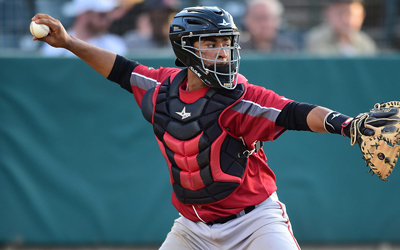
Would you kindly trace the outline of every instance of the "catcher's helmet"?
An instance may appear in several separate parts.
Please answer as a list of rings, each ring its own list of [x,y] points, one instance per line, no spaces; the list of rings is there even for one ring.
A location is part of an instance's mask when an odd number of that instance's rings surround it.
[[[187,67],[192,71],[208,86],[218,88],[235,89],[237,82],[237,76],[239,67],[240,57],[239,51],[240,47],[238,43],[239,36],[239,32],[230,14],[224,10],[218,7],[210,7],[200,6],[187,8],[176,14],[170,26],[170,32],[169,36],[175,54],[177,58],[175,62],[177,66]],[[201,39],[205,37],[212,37],[218,36],[229,37],[231,41],[230,47],[214,48],[200,49]],[[202,52],[208,50],[217,50],[217,56],[213,59],[207,59],[202,56]],[[229,57],[228,61],[224,61],[218,60],[218,55],[222,49],[229,52]],[[199,48],[193,47],[193,43],[199,41]],[[195,49],[199,52],[195,54]]]

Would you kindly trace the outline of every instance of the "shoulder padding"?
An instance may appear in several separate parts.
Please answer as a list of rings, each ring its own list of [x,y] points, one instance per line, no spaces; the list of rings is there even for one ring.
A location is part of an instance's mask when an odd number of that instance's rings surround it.
[[[152,123],[153,110],[154,106],[152,100],[155,89],[155,86],[147,91],[143,97],[141,104],[141,110],[144,117],[149,123]]]

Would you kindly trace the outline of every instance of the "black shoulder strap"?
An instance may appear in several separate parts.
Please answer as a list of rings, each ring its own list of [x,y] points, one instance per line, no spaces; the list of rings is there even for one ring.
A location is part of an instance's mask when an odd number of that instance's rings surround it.
[[[182,69],[174,78],[171,83],[169,94],[171,98],[173,98],[178,97],[179,93],[179,88],[182,83],[187,77],[188,69],[186,68],[184,69]]]
[[[153,95],[155,90],[155,86],[147,91],[143,97],[141,104],[141,108],[142,114],[146,120],[150,123],[152,123],[153,107],[154,106],[152,100]]]

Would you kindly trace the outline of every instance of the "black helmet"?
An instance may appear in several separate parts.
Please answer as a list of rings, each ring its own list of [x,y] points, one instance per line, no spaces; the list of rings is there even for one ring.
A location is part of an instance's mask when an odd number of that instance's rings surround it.
[[[240,57],[239,51],[240,47],[238,43],[239,36],[239,32],[230,14],[224,10],[218,7],[210,7],[201,6],[186,8],[176,14],[171,24],[169,37],[175,54],[177,58],[175,62],[177,66],[187,67],[197,75],[207,86],[219,88],[234,89],[237,83],[237,76],[239,67]],[[216,36],[230,37],[231,43],[230,47],[214,48],[201,49],[192,47],[194,42],[199,41],[199,48],[201,43],[201,39],[207,37],[214,37]],[[218,50],[216,58],[212,59],[203,58],[201,53],[206,50]],[[218,60],[218,55],[223,50],[229,50],[229,62]],[[195,48],[198,53],[195,53]]]

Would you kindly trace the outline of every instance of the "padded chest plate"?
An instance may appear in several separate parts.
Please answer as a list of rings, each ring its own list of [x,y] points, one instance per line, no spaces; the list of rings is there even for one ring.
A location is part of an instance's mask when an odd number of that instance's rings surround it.
[[[246,149],[241,140],[234,138],[219,126],[218,120],[222,112],[232,105],[241,100],[244,92],[243,84],[239,84],[235,90],[211,89],[202,97],[191,104],[185,103],[179,99],[179,88],[187,75],[187,70],[182,70],[172,81],[168,78],[159,89],[152,118],[154,131],[159,144],[170,167],[171,180],[175,194],[182,203],[199,204],[211,203],[223,199],[233,192],[240,185],[247,163],[247,159],[240,154]]]

